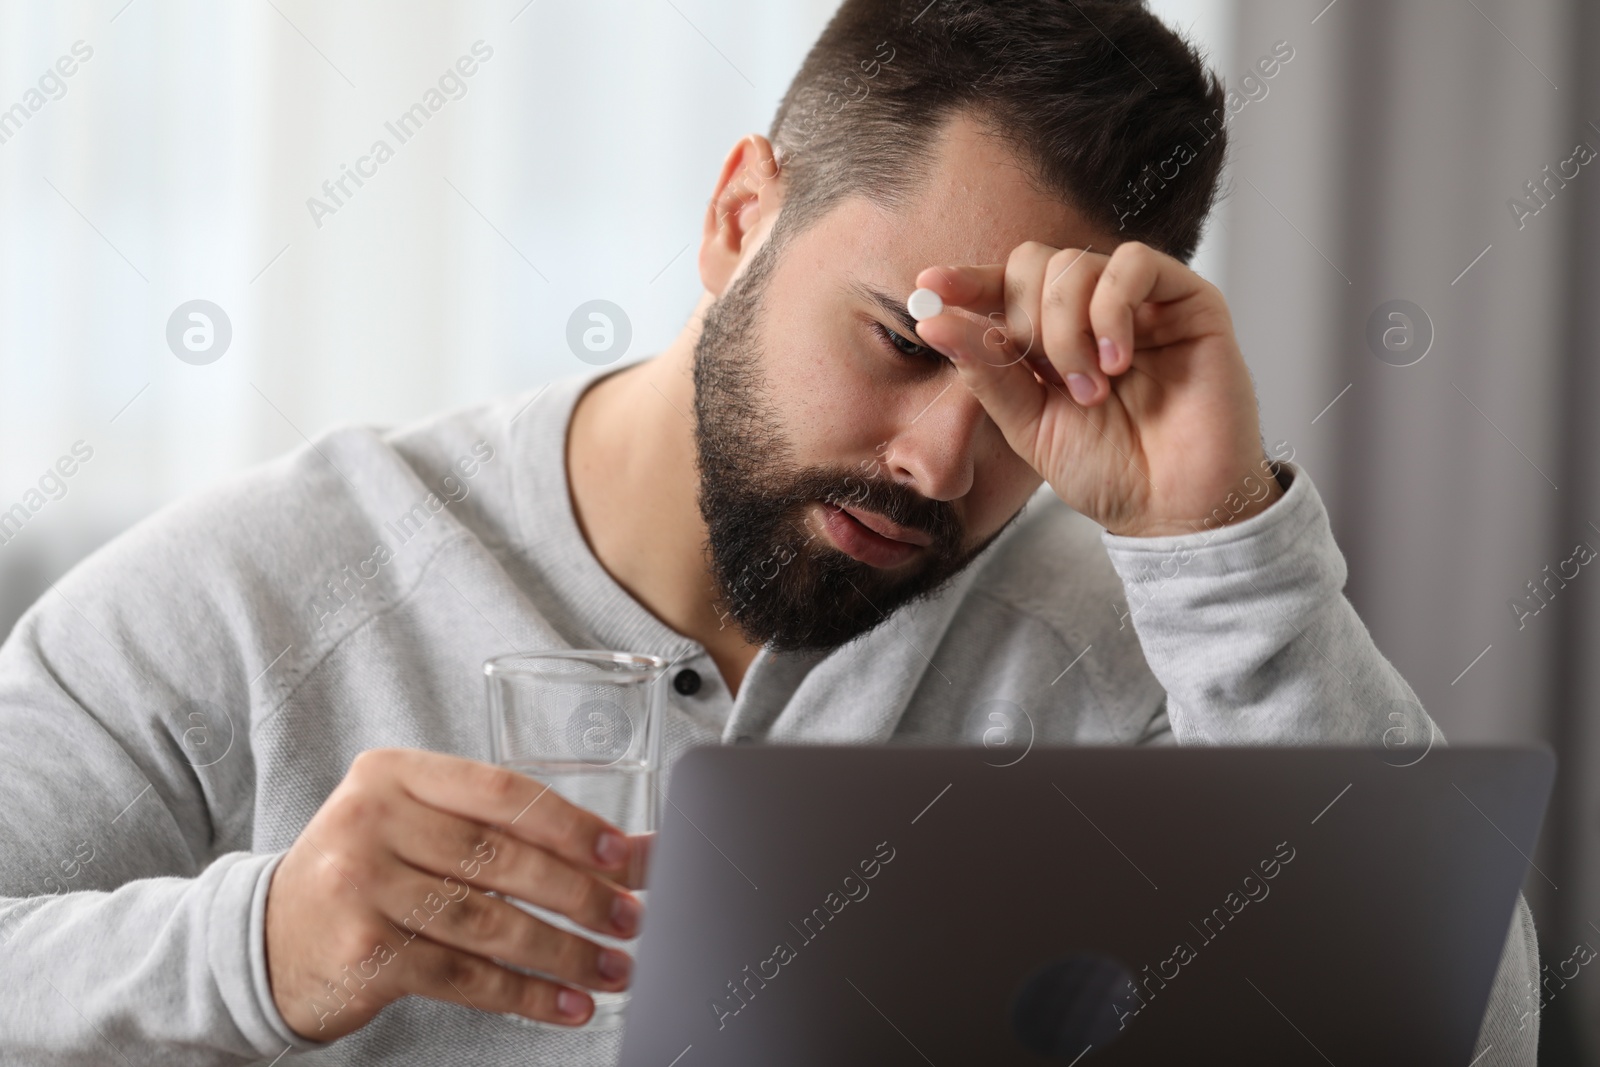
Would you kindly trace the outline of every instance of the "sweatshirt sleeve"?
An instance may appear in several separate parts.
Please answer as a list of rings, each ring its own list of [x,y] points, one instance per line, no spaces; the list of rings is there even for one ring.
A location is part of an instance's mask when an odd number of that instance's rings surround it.
[[[1289,482],[1284,496],[1251,519],[1190,535],[1143,538],[1101,535],[1125,588],[1129,616],[1153,673],[1167,693],[1166,721],[1177,744],[1300,743],[1414,745],[1421,751],[1442,739],[1409,686],[1379,651],[1343,591],[1348,573],[1317,490],[1301,469],[1282,463]]]
[[[1533,1067],[1537,1062],[1540,996],[1535,984],[1540,967],[1536,936],[1531,910],[1519,892],[1506,942],[1473,1055],[1475,1067]]]
[[[267,980],[263,927],[267,887],[280,854],[253,854],[244,845],[253,798],[248,711],[232,678],[237,666],[195,637],[198,610],[183,601],[182,582],[150,572],[152,560],[137,553],[111,568],[90,561],[53,587],[19,622],[0,651],[0,988],[0,1064],[222,1064],[271,1059],[287,1049],[317,1047],[290,1032],[275,1009]],[[212,672],[173,672],[174,650],[184,643],[213,664]],[[176,605],[154,605],[140,589],[160,588]],[[127,584],[107,577],[113,572],[134,577]]]
[[[1101,535],[1125,589],[1130,617],[1151,670],[1167,693],[1164,706],[1140,741],[1158,744],[1328,744],[1373,745],[1422,753],[1445,740],[1407,683],[1377,648],[1343,591],[1348,572],[1318,492],[1301,468],[1282,462],[1286,493],[1251,519],[1190,535],[1144,538]],[[1536,1063],[1538,1007],[1527,1004],[1539,967],[1530,911],[1520,894],[1482,1027],[1475,1065]]]

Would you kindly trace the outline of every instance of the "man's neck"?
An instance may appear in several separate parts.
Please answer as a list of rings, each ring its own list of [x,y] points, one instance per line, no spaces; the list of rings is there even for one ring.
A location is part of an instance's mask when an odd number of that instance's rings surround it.
[[[693,426],[693,354],[700,318],[699,311],[676,341],[658,356],[602,379],[587,389],[577,402],[567,434],[566,461],[574,515],[591,550],[612,578],[668,627],[703,644],[732,694],[760,647],[746,642],[735,625],[719,615],[712,578],[703,555],[707,532],[697,504],[698,477]]]

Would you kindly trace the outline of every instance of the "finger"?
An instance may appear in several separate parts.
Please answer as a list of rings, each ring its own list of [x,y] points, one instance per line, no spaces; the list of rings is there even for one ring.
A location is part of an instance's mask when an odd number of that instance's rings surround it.
[[[1045,387],[1009,349],[1009,345],[998,351],[985,345],[985,328],[968,319],[950,314],[943,314],[917,323],[921,339],[950,358],[965,385],[983,406],[1013,450],[1026,457],[1032,454],[1046,400]]]
[[[1042,352],[1043,346],[1039,331],[1041,320],[1041,305],[1047,266],[1058,250],[1036,241],[1029,241],[1016,246],[1008,257],[1003,288],[1005,331],[1015,351],[1023,360]]]
[[[993,320],[976,318],[969,314],[948,309],[939,315],[920,321],[917,325],[918,336],[953,361],[963,360],[997,369],[1013,366],[1023,361],[1009,338],[1009,333],[1003,324],[1003,312],[991,313],[1002,319],[1002,325],[995,325]]]
[[[947,306],[961,307],[984,316],[1005,309],[1004,287],[1006,268],[1003,264],[937,266],[924,269],[915,279],[916,286],[933,290]]]
[[[1159,304],[1147,302],[1136,308],[1134,315],[1134,327],[1137,351],[1145,352],[1158,350],[1168,345],[1193,338],[1194,328],[1184,303]]]
[[[418,938],[400,951],[399,965],[405,968],[404,981],[409,992],[489,1012],[513,1013],[541,1021],[576,1026],[588,1020],[594,1007],[590,996],[540,977],[521,975],[487,959]]]
[[[498,829],[412,802],[405,811],[383,823],[384,842],[395,855],[417,869],[458,878],[480,889],[498,891],[561,914],[599,933],[628,939],[637,933],[642,907],[637,897],[606,879],[571,864],[543,848],[526,843]]]
[[[1140,242],[1130,241],[1118,246],[1105,265],[1089,302],[1089,329],[1095,338],[1099,352],[1100,368],[1107,374],[1121,374],[1130,366],[1136,343],[1136,312],[1147,303],[1165,304],[1194,295],[1205,282],[1178,261]]]
[[[1063,383],[1037,343],[1035,325],[1039,318],[1037,285],[1024,298],[1021,284],[1008,280],[1038,276],[1053,249],[1034,241],[1018,247],[1008,265],[942,266],[927,268],[916,277],[916,285],[934,290],[948,308],[957,308],[985,317],[976,330],[952,326],[937,328],[937,336],[966,340],[965,351],[999,367],[1020,360],[1047,382]],[[1033,260],[1025,270],[1016,257],[1021,250]]]
[[[620,882],[627,888],[634,889],[643,888],[648,874],[648,870],[657,834],[651,831],[642,833],[628,835],[629,845],[635,860],[628,873],[629,877]]]
[[[1097,405],[1110,394],[1109,382],[1101,368],[1097,346],[1090,322],[1089,303],[1108,258],[1085,250],[1062,249],[1049,261],[1042,300],[1042,330],[1044,354],[1059,373],[1074,402],[1086,407]]]
[[[395,776],[409,795],[427,805],[466,818],[499,825],[518,838],[547,849],[575,864],[631,878],[639,877],[638,860],[627,836],[609,822],[569,801],[543,783],[510,769],[464,758],[418,750],[394,749]]]
[[[453,886],[428,873],[397,862],[397,873],[370,886],[366,892],[372,904],[410,945],[420,938],[487,958],[495,958],[570,984],[613,992],[626,988],[633,962],[625,952],[600,945],[544,921],[511,902],[472,889],[452,879]]]

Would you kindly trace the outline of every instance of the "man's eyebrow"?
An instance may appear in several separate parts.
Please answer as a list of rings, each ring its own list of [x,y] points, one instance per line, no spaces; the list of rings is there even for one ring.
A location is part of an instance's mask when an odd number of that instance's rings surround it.
[[[901,334],[914,343],[921,343],[916,330],[917,323],[910,313],[904,300],[898,299],[883,291],[862,282],[852,282],[849,287],[852,293],[859,298],[878,306],[884,314],[895,320],[902,327]]]

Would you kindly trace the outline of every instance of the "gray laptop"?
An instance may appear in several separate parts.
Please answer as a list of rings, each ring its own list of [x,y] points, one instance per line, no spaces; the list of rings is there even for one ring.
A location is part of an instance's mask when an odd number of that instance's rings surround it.
[[[695,749],[676,766],[654,858],[621,1059],[624,1067],[950,1064],[1379,1063],[1468,1064],[1522,881],[1529,867],[1555,768],[1547,749],[1439,747],[1421,757],[1380,749],[1297,748],[1037,749],[1007,767],[982,748],[740,746]]]

